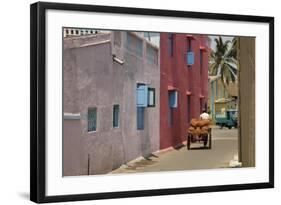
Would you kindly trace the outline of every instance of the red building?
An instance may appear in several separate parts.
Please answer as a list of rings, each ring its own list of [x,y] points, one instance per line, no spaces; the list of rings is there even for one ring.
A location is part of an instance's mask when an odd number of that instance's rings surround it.
[[[204,107],[207,108],[208,90],[208,67],[209,45],[209,38],[205,35],[191,35],[183,34],[161,33],[160,36],[160,113],[160,150],[172,146],[177,146],[186,140],[187,130],[189,126],[191,118],[198,118]]]

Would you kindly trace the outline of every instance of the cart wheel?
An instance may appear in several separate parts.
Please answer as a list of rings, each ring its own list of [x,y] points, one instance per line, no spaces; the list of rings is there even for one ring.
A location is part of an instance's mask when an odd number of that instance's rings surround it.
[[[190,135],[191,140],[189,140],[193,143],[196,141],[194,136],[192,135]]]
[[[229,129],[233,128],[231,127],[233,126],[228,126]]]
[[[208,142],[208,135],[204,135],[204,140],[203,138],[204,144],[204,146],[205,148]]]

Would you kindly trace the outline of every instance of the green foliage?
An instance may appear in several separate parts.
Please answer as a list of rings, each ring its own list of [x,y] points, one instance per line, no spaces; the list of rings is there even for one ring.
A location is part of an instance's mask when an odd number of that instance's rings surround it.
[[[215,39],[216,45],[216,46],[215,50],[212,50],[210,55],[209,68],[209,74],[213,76],[220,76],[224,87],[226,88],[226,83],[228,86],[230,81],[235,82],[237,74],[237,37],[233,38],[232,42],[228,40],[224,42],[223,42],[222,38],[219,36],[220,37]]]

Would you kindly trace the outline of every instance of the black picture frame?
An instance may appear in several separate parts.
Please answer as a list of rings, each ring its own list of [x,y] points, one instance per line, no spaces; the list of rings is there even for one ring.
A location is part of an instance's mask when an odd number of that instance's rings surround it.
[[[70,201],[85,200],[91,200],[117,198],[163,195],[211,192],[253,189],[274,188],[274,17],[224,14],[182,11],[162,10],[139,8],[130,8],[92,5],[72,4],[39,2],[31,5],[30,10],[30,200],[38,203]],[[45,51],[46,47],[45,43],[46,33],[46,11],[49,9],[57,10],[74,11],[99,12],[106,13],[118,13],[132,15],[145,15],[169,17],[191,18],[198,19],[207,19],[237,21],[258,22],[267,23],[269,27],[269,109],[269,163],[268,167],[269,171],[269,181],[260,183],[234,184],[215,186],[192,187],[184,188],[171,188],[167,189],[131,191],[118,192],[96,193],[67,195],[51,196],[46,196],[46,129],[45,125],[46,109],[46,82],[45,77],[46,71],[45,64],[46,66]]]

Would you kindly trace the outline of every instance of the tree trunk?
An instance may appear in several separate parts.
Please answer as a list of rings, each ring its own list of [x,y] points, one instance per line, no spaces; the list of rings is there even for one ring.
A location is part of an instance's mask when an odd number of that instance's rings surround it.
[[[228,95],[229,95],[229,91],[228,86],[225,84],[222,73],[221,75],[221,80],[222,84]]]

